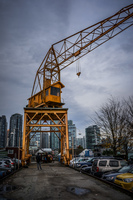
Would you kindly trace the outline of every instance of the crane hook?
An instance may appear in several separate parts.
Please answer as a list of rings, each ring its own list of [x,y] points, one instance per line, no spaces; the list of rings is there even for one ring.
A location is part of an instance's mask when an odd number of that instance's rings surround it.
[[[81,73],[82,72],[77,72],[76,76],[77,75],[79,77]]]

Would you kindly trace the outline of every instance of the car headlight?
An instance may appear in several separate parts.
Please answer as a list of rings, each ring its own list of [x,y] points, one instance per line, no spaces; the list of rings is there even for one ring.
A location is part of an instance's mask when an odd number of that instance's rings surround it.
[[[129,183],[133,181],[133,178],[127,178],[122,181]]]
[[[115,177],[107,177],[106,180],[112,181],[114,178]]]
[[[80,164],[75,165],[78,167],[79,167],[82,165]]]

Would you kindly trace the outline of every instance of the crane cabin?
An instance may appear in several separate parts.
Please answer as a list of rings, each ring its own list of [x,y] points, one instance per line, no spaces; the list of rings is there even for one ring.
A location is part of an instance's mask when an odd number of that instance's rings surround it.
[[[46,104],[50,107],[63,107],[61,106],[65,104],[61,102],[61,93],[62,93],[61,89],[65,87],[59,80],[58,82],[54,83],[48,87],[46,88],[45,99]]]
[[[37,107],[35,108],[40,107],[47,107],[60,108],[65,104],[61,102],[61,95],[62,91],[61,91],[65,86],[59,81],[56,82],[52,84],[53,85],[48,84],[45,90],[45,95],[43,90],[42,90],[29,98],[28,101],[29,101],[28,103],[28,107]]]

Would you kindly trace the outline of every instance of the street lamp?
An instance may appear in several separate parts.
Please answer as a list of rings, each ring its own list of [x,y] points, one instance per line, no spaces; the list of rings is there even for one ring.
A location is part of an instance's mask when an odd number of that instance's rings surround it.
[[[73,133],[72,135],[72,153],[73,165],[73,169],[74,167],[74,144],[73,137]]]
[[[19,142],[18,155],[18,170],[19,168],[19,164],[20,160],[19,162],[20,156],[20,129],[19,131]]]

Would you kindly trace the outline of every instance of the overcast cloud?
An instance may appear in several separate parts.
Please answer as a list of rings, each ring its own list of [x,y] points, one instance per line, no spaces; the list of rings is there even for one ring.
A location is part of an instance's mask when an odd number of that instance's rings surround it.
[[[27,103],[27,99],[30,97],[35,76],[37,70],[42,61],[52,44],[66,37],[106,18],[114,14],[123,7],[133,3],[133,0],[60,0],[0,0],[0,25],[1,29],[0,34],[0,115],[6,115],[8,123],[11,115],[15,113],[19,113],[23,115],[23,109]],[[62,97],[66,103],[64,107],[69,108],[68,114],[68,118],[72,119],[78,129],[84,134],[86,127],[93,124],[91,118],[99,108],[111,95],[120,98],[127,98],[133,94],[133,33],[133,26],[132,26],[120,34],[87,55],[80,59],[81,75],[78,79],[76,75],[76,65],[75,63],[61,71],[61,80],[65,87],[63,90]]]

